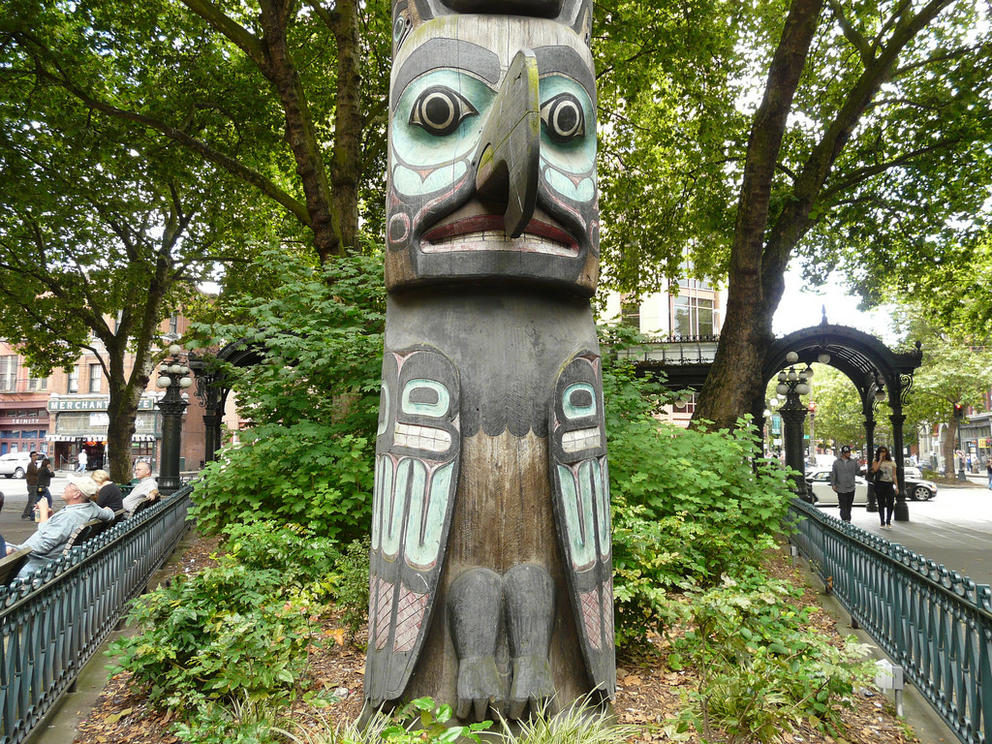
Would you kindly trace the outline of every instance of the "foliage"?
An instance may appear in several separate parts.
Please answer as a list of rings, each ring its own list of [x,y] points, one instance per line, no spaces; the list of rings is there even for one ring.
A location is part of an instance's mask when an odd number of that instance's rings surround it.
[[[2,40],[15,62],[4,70],[28,87],[59,90],[99,122],[127,130],[126,144],[145,143],[156,149],[180,148],[187,164],[216,166],[268,204],[269,220],[280,239],[309,243],[309,255],[323,258],[357,248],[358,202],[368,225],[376,231],[382,224],[381,174],[384,168],[386,92],[390,38],[390,6],[383,0],[359,3],[343,0],[332,7],[294,3],[281,5],[264,0],[234,6],[203,0],[149,0],[136,8],[107,0],[40,4],[17,0],[5,15]],[[234,216],[244,211],[245,199],[235,190],[217,190],[213,196],[220,211]]]
[[[519,722],[519,732],[514,734],[507,721],[501,720],[503,727],[502,738],[506,744],[620,744],[630,739],[637,731],[636,727],[617,724],[611,711],[589,706],[587,699],[580,699],[564,710],[553,714],[546,710]]]
[[[478,744],[482,741],[479,732],[491,727],[492,721],[486,721],[464,725],[447,725],[452,718],[453,711],[450,705],[437,703],[430,697],[421,697],[411,701],[398,710],[393,717],[393,723],[382,730],[382,740],[399,744],[419,744],[423,742],[442,744],[454,744],[463,737]]]
[[[748,421],[733,432],[685,430],[654,417],[666,398],[649,383],[637,378],[631,365],[616,359],[606,359],[603,372],[614,531],[614,581],[617,641],[622,644],[642,642],[650,630],[660,630],[673,619],[667,593],[697,585],[712,585],[726,572],[734,573],[758,561],[764,548],[773,546],[773,536],[792,496],[785,472],[776,461],[761,458],[759,441]]]
[[[177,711],[209,710],[210,703],[230,703],[244,696],[249,700],[287,700],[303,670],[310,637],[308,605],[302,600],[289,597],[283,592],[283,575],[275,569],[250,569],[228,558],[190,578],[179,576],[170,587],[161,587],[135,602],[129,620],[141,630],[140,634],[116,640],[110,650],[118,657],[116,670],[130,670],[137,681],[147,686],[150,700]]]
[[[0,194],[0,336],[10,340],[27,359],[35,376],[47,376],[53,369],[73,367],[85,349],[101,367],[109,398],[108,447],[112,477],[119,482],[130,478],[130,446],[139,399],[148,382],[150,369],[168,344],[157,326],[195,293],[197,283],[211,277],[219,267],[242,255],[262,226],[252,205],[239,204],[237,209],[224,209],[215,196],[225,192],[234,203],[243,195],[223,173],[207,165],[189,162],[177,148],[161,146],[132,134],[124,123],[103,118],[61,87],[34,73],[42,66],[36,45],[22,46],[13,40],[26,33],[40,45],[55,37],[71,48],[94,41],[100,25],[87,26],[86,12],[77,5],[63,17],[52,3],[5,3],[0,35],[0,167],[5,187]],[[104,80],[109,87],[121,78]]]
[[[699,689],[688,697],[689,707],[669,729],[683,733],[691,726],[710,740],[715,726],[723,731],[728,743],[778,741],[782,733],[792,731],[803,718],[835,737],[841,725],[839,708],[848,705],[855,686],[867,685],[874,672],[872,664],[865,660],[867,650],[849,638],[843,648],[837,648],[808,626],[811,608],[795,609],[794,598],[800,590],[756,572],[743,573],[740,582],[725,578],[721,585],[686,597],[692,630],[676,642],[676,649],[695,665],[700,675]]]
[[[381,369],[384,292],[380,264],[364,256],[350,256],[321,268],[290,261],[282,250],[263,251],[255,262],[261,270],[273,271],[277,279],[269,296],[263,298],[248,296],[227,300],[223,310],[243,322],[196,326],[203,344],[240,339],[262,351],[263,363],[250,367],[223,371],[237,394],[243,416],[256,425],[241,434],[242,445],[225,448],[217,461],[207,465],[195,491],[196,513],[200,526],[214,532],[229,523],[258,518],[305,524],[318,534],[345,542],[363,535],[370,520],[375,437]]]
[[[352,639],[367,619],[369,603],[369,558],[371,543],[369,536],[351,541],[335,559],[333,575],[333,592],[335,599],[335,606],[342,611],[342,617]]]

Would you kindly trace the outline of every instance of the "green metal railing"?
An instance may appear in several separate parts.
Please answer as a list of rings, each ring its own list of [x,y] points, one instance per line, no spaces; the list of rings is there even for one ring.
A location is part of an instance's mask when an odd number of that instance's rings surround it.
[[[170,497],[106,531],[25,580],[14,580],[10,586],[0,587],[0,629],[3,633],[0,648],[0,744],[13,744],[24,741],[44,719],[54,704],[72,687],[83,667],[126,613],[129,600],[143,592],[151,576],[176,547],[185,530],[192,486],[186,485]]]
[[[899,666],[961,741],[967,744],[990,744],[992,712],[992,590],[881,537],[827,515],[807,503],[794,498],[790,512],[796,530],[789,540],[808,558],[827,585],[859,624]]]

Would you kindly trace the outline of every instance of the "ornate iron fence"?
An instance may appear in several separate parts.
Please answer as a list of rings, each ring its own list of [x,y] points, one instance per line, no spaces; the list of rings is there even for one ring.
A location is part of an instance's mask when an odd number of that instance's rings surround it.
[[[817,508],[795,498],[790,513],[797,530],[789,538],[810,561],[837,598],[845,605],[855,622],[866,630],[888,655],[904,668],[905,674],[963,743],[988,744],[992,741],[992,659],[992,590],[913,552],[862,529],[821,513]]]
[[[10,586],[0,587],[0,629],[3,633],[0,648],[0,744],[23,742],[45,718],[48,712],[64,693],[72,689],[81,670],[126,612],[128,601],[144,590],[151,576],[175,548],[185,531],[192,487],[186,485],[170,497],[106,531],[34,575],[29,581],[14,580]]]

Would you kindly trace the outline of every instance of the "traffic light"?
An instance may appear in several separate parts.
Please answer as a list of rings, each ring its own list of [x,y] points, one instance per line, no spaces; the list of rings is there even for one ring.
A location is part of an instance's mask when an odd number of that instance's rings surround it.
[[[954,418],[958,419],[962,418],[963,414],[963,407],[961,403],[953,403],[953,414]]]
[[[816,412],[817,408],[817,404],[814,402],[810,402],[808,405],[808,411],[812,414]]]

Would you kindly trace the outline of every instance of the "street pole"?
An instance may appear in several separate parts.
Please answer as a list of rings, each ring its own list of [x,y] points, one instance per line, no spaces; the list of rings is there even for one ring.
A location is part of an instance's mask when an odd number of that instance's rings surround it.
[[[795,491],[800,498],[809,500],[805,479],[805,464],[803,440],[803,425],[807,412],[807,407],[800,401],[800,396],[810,393],[809,380],[812,376],[812,369],[808,367],[798,374],[793,366],[787,371],[779,371],[776,392],[785,397],[785,403],[779,411],[784,423],[784,434],[786,454],[786,466],[792,468],[798,472],[795,483]],[[790,350],[786,356],[786,363],[793,365],[799,360],[798,354]]]
[[[165,394],[156,404],[161,411],[163,421],[162,452],[158,482],[159,491],[163,496],[171,494],[180,488],[181,484],[179,467],[182,421],[182,417],[188,404],[182,397],[181,391],[192,386],[192,380],[189,376],[190,369],[178,356],[182,351],[181,347],[174,344],[169,349],[172,358],[164,361],[157,382],[158,387],[165,389]]]

